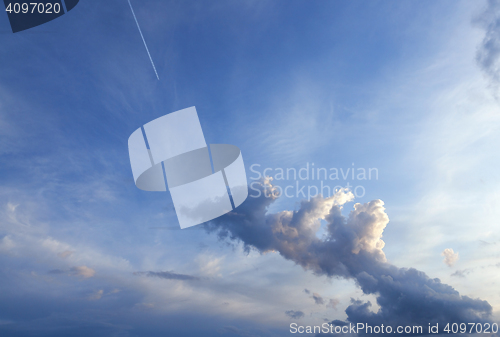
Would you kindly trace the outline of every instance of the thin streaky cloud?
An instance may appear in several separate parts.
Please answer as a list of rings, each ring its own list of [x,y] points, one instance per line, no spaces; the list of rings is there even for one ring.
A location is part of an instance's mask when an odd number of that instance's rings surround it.
[[[139,24],[132,6],[130,0],[128,0],[129,5],[131,9],[133,16],[137,26],[142,39],[148,55],[155,73],[158,80],[159,80],[159,76],[151,56],[145,40],[143,35]]]

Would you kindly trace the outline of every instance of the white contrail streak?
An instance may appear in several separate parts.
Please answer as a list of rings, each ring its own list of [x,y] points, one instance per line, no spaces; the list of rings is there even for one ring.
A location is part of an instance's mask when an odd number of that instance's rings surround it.
[[[144,38],[138,22],[134,11],[132,6],[130,0],[128,0],[129,5],[131,9],[132,13],[138,28],[140,34],[145,46],[147,52],[149,57],[155,73],[158,80],[159,80],[159,77],[153,61],[147,46],[146,42]]]

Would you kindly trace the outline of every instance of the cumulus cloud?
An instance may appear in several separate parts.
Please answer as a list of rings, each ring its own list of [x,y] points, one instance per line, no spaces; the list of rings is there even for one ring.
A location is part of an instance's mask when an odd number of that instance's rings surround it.
[[[64,259],[70,256],[71,254],[72,256],[73,251],[67,250],[57,254],[58,256],[59,257]]]
[[[304,317],[305,314],[301,311],[287,310],[289,311],[285,311],[285,314],[289,317],[293,319],[299,319],[303,317]]]
[[[94,276],[96,272],[93,269],[86,266],[79,266],[71,268],[71,272],[73,276],[77,276],[85,278],[90,278]]]
[[[345,322],[340,320],[334,320],[330,323],[336,326],[345,326],[349,324]]]
[[[443,262],[450,267],[452,267],[459,258],[459,254],[454,252],[453,249],[449,248],[447,248],[440,254],[445,257],[444,258]]]
[[[249,198],[236,210],[208,223],[205,228],[210,232],[217,233],[219,239],[241,241],[247,251],[254,249],[262,253],[274,251],[317,275],[353,279],[365,294],[375,294],[379,308],[377,312],[370,311],[371,303],[353,299],[346,311],[348,321],[355,323],[362,322],[374,325],[387,324],[397,325],[438,323],[443,326],[450,322],[484,322],[491,316],[492,308],[488,302],[460,295],[454,288],[413,268],[399,268],[389,263],[383,251],[384,244],[382,234],[389,221],[382,200],[376,200],[363,204],[356,203],[347,217],[341,213],[344,204],[353,199],[352,193],[343,190],[328,198],[317,197],[302,202],[298,210],[267,213],[268,207],[274,202],[275,198],[266,197],[272,187],[269,181],[264,181],[260,188],[267,193],[258,198]],[[321,240],[316,234],[321,226],[320,220],[326,221],[326,236]]]
[[[473,21],[485,29],[486,33],[477,51],[476,58],[479,66],[491,81],[494,88],[498,90],[500,83],[500,0],[489,0],[486,10]],[[498,96],[498,92],[496,92],[496,96]]]
[[[323,305],[324,303],[324,301],[322,297],[317,293],[313,293],[312,298],[314,299],[315,303],[319,305]]]
[[[338,299],[330,299],[327,305],[326,306],[326,307],[331,308],[337,310],[337,307],[340,302]]]
[[[102,295],[103,297],[104,291],[102,290],[103,289],[99,290],[93,293],[89,296],[89,300],[97,300],[101,299]]]
[[[174,280],[190,281],[193,280],[200,280],[200,278],[195,276],[188,275],[182,274],[178,274],[170,271],[160,272],[149,271],[147,272],[134,272],[134,275],[144,275],[148,277],[155,277],[163,279]]]

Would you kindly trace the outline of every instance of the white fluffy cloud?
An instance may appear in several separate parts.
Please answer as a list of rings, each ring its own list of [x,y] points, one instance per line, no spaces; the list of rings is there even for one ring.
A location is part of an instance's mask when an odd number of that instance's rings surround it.
[[[100,289],[102,290],[99,290],[93,293],[89,296],[89,300],[97,300],[101,299],[104,293],[104,290]]]
[[[86,266],[79,266],[71,268],[71,271],[73,275],[78,276],[85,278],[89,278],[93,277],[96,273],[93,269]]]
[[[445,257],[444,258],[443,262],[450,267],[452,267],[456,262],[459,258],[459,254],[454,252],[454,250],[450,248],[447,248],[440,254]]]

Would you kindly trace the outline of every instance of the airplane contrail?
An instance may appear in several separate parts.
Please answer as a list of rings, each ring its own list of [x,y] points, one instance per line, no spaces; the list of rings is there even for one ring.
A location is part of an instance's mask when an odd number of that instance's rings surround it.
[[[138,22],[134,11],[132,6],[130,0],[128,0],[129,5],[131,9],[132,13],[138,28],[140,34],[144,44],[150,60],[157,78],[159,81],[159,77],[153,61],[147,46],[146,42],[144,38]]]

